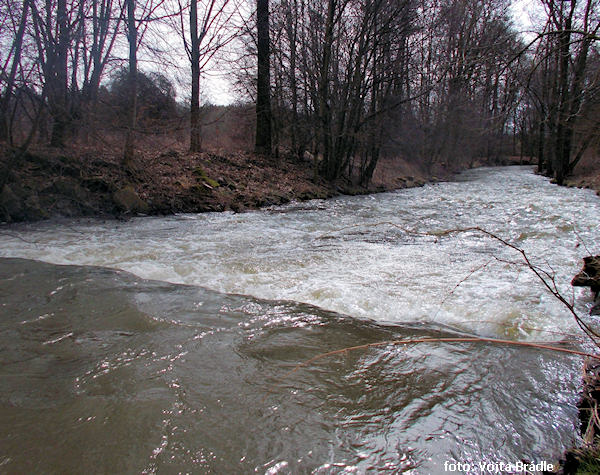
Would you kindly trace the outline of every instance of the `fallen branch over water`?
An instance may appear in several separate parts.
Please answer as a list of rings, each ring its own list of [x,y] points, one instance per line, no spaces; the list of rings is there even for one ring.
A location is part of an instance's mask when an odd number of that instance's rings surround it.
[[[440,338],[422,338],[402,340],[393,340],[378,342],[348,347],[319,354],[305,361],[298,364],[281,378],[285,379],[301,368],[309,365],[318,360],[356,350],[385,346],[393,346],[413,344],[426,343],[486,343],[534,348],[544,350],[549,350],[579,356],[588,357],[600,361],[600,355],[564,348],[554,346],[544,343],[539,343],[518,341],[481,337],[444,337]]]
[[[586,324],[577,313],[574,307],[574,303],[567,300],[560,292],[556,284],[554,275],[545,270],[540,267],[533,264],[524,250],[510,243],[504,239],[480,227],[468,227],[470,228],[446,230],[437,235],[446,235],[458,233],[474,231],[482,233],[487,236],[498,241],[504,245],[518,252],[522,257],[526,266],[534,273],[550,293],[564,305],[573,316],[576,322],[580,328],[599,349],[600,347],[600,335]]]
[[[567,337],[571,337],[577,339],[582,339],[582,335],[577,334],[545,329],[541,328],[524,325],[520,325],[519,329],[527,330],[552,334]],[[511,323],[502,322],[491,320],[466,320],[465,323],[484,323],[512,328],[514,327]],[[548,341],[543,343],[549,343]]]
[[[450,229],[438,231],[420,231],[412,230],[388,221],[383,222],[374,223],[368,227],[375,226],[386,225],[394,227],[409,235],[434,237],[436,238],[455,234],[471,232],[477,232],[499,242],[505,246],[511,248],[522,256],[524,262],[522,264],[530,269],[538,278],[546,289],[569,310],[579,327],[592,342],[600,349],[600,334],[587,325],[578,314],[575,309],[573,301],[569,302],[559,291],[556,283],[554,274],[532,263],[526,252],[522,249],[503,238],[485,229],[478,226]],[[460,281],[450,293],[451,294],[465,281],[473,275],[477,271],[485,268],[489,265],[490,261],[475,269],[468,275]],[[507,261],[494,256],[491,258],[502,262],[518,266],[518,262]],[[354,225],[346,227],[340,229],[340,231],[356,227],[364,225]],[[324,238],[331,236],[331,234],[326,234],[319,237]]]
[[[386,341],[354,346],[319,354],[297,365],[285,374],[282,379],[288,377],[301,368],[313,363],[318,360],[356,350],[385,346],[427,343],[482,343],[526,347],[563,353],[587,358],[584,371],[585,376],[584,381],[585,387],[583,401],[579,406],[583,427],[582,433],[586,446],[582,449],[574,449],[566,454],[566,461],[561,461],[561,473],[576,473],[567,471],[567,464],[571,465],[571,470],[576,470],[580,465],[586,468],[594,467],[588,473],[597,473],[600,456],[600,448],[598,432],[600,431],[600,417],[599,410],[600,390],[599,377],[600,355],[586,352],[553,346],[549,342],[539,343],[480,337],[449,337],[447,338],[423,338]],[[568,309],[583,332],[596,347],[600,348],[600,335],[586,324],[574,309],[574,293],[569,301],[561,294],[556,283],[554,271],[548,263],[549,271],[533,264],[524,250],[491,232],[479,227],[473,227],[445,230],[437,232],[423,232],[407,229],[391,222],[375,223],[375,226],[383,224],[397,228],[410,235],[427,236],[439,237],[468,232],[477,232],[495,240],[519,253],[524,262],[520,263],[504,260],[496,256],[472,271],[455,286],[450,295],[476,272],[487,267],[493,259],[513,265],[523,265],[529,268],[538,278],[547,290]],[[589,285],[589,273],[584,266],[583,279],[574,278],[572,285],[580,280],[585,280],[584,284]],[[589,360],[596,360],[599,364],[592,368]],[[584,246],[590,255],[592,254],[584,242]],[[596,298],[598,294],[598,286],[596,286]]]

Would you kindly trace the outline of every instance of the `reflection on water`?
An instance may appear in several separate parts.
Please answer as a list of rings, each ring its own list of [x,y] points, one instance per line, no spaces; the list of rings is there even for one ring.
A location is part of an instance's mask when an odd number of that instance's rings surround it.
[[[567,283],[579,264],[578,239],[592,244],[598,233],[599,200],[590,192],[557,188],[523,168],[473,170],[462,181],[373,196],[340,199],[243,214],[215,214],[139,219],[126,223],[77,222],[27,225],[0,229],[1,255],[80,265],[60,266],[19,259],[0,260],[0,471],[68,473],[84,471],[130,473],[346,473],[391,470],[442,474],[445,461],[480,462],[552,461],[573,441],[580,359],[535,350],[474,344],[385,346],[368,348],[319,359],[292,372],[298,363],[334,349],[396,339],[472,334],[520,339],[557,339],[541,329],[574,331],[569,317],[524,270],[493,259],[516,260],[514,252],[476,233],[447,236],[422,236],[405,230],[434,232],[477,224],[510,240],[556,272],[558,283]],[[153,282],[91,264],[128,270]],[[582,297],[582,312],[590,302]]]
[[[575,417],[577,361],[567,357],[530,350],[487,346],[480,344],[386,346],[360,350],[321,359],[290,372],[300,362],[333,349],[387,340],[458,335],[450,330],[430,325],[383,325],[328,312],[308,305],[222,294],[198,288],[138,279],[125,273],[90,267],[66,267],[16,259],[2,259],[0,265],[2,307],[0,368],[0,423],[5,429],[0,437],[0,464],[11,473],[39,472],[74,473],[82,469],[108,473],[178,473],[303,472],[330,473],[412,469],[419,473],[439,473],[445,460],[545,460],[556,456],[571,439]]]

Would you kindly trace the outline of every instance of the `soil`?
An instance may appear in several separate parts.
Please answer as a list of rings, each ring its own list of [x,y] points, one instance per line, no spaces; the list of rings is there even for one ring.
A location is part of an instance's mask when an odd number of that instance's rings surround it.
[[[119,156],[90,149],[64,150],[41,148],[22,153],[6,149],[0,151],[0,222],[33,221],[55,217],[70,217],[91,216],[124,218],[134,215],[153,215],[231,210],[237,212],[290,202],[329,197],[341,194],[362,194],[420,185],[433,178],[416,167],[401,161],[382,161],[369,187],[362,187],[343,180],[332,183],[321,180],[314,181],[312,163],[282,158],[277,159],[245,152],[233,153],[200,153],[192,154],[174,150],[140,153],[130,167],[124,169]],[[444,176],[443,171],[438,171],[438,176]]]
[[[600,163],[598,159],[598,151],[590,151],[575,168],[573,175],[566,180],[567,185],[576,187],[594,189],[600,197]]]
[[[591,171],[588,173],[576,173],[574,176],[570,177],[566,180],[566,184],[569,186],[592,189],[596,191],[596,194],[600,196],[600,172],[596,171]]]

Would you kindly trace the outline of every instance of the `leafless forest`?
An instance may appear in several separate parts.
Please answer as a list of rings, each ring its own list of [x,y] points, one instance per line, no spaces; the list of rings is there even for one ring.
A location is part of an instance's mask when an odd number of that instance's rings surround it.
[[[505,156],[535,157],[541,170],[562,183],[583,158],[595,155],[600,134],[600,2],[596,0],[532,0],[532,31],[525,32],[511,14],[509,0],[259,0],[255,3],[232,0],[0,0],[0,138],[15,157],[27,150],[50,147],[77,153],[78,149],[110,151],[126,169],[146,150],[171,148],[196,153],[207,150],[225,153],[248,150],[301,162],[319,178],[332,181],[344,177],[368,185],[380,159],[401,157],[428,170],[437,167],[452,169],[480,163],[500,163]],[[214,70],[226,74],[232,84],[233,106],[214,106],[207,102],[208,77]]]

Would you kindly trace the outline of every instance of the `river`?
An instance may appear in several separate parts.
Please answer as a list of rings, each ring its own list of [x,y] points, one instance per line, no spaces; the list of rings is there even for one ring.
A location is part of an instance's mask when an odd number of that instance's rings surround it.
[[[384,341],[432,337],[480,336],[525,341],[575,340],[579,330],[563,305],[548,293],[514,250],[476,230],[454,233],[444,231],[479,226],[524,250],[534,263],[553,273],[559,291],[571,297],[570,279],[579,270],[581,257],[593,252],[600,232],[600,199],[591,191],[556,187],[527,167],[481,168],[463,173],[454,181],[382,194],[311,201],[240,214],[226,213],[139,218],[128,221],[69,220],[0,227],[0,462],[0,472],[92,473],[360,473],[373,472],[442,473],[449,462],[471,463],[475,474],[477,463],[554,462],[575,439],[582,358],[530,348],[475,343],[387,345],[358,349],[297,365],[327,351]],[[592,302],[586,291],[574,291],[578,312],[586,314]]]

